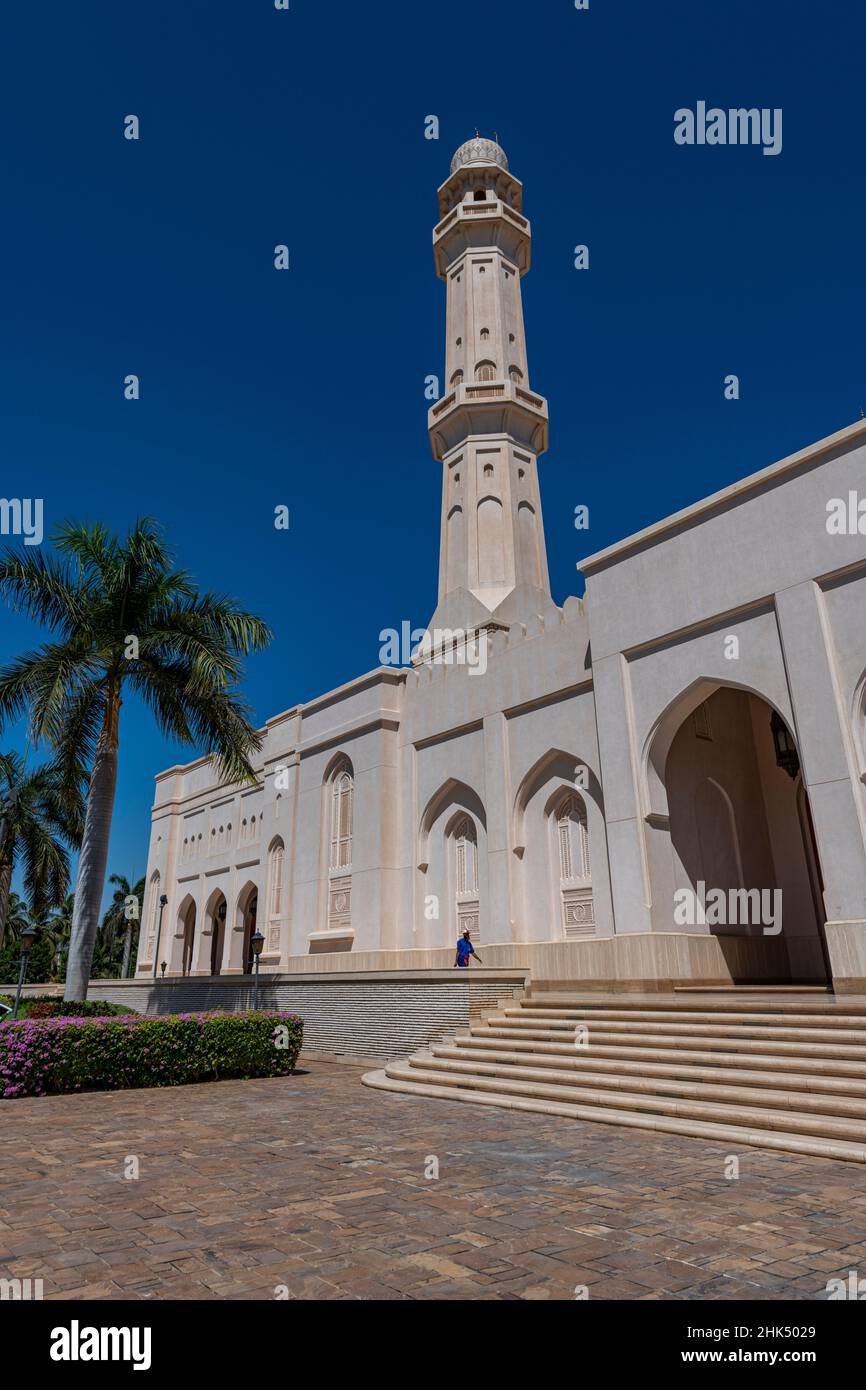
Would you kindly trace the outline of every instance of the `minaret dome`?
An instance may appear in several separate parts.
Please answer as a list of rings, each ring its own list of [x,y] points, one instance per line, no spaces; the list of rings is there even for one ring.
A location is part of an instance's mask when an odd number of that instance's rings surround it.
[[[452,158],[450,171],[452,175],[460,168],[472,165],[498,165],[507,171],[509,167],[507,157],[499,144],[492,140],[476,136],[460,146]]]

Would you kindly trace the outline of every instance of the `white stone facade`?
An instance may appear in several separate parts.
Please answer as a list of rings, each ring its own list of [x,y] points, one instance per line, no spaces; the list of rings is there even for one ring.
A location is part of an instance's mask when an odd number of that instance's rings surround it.
[[[433,233],[437,272],[447,285],[446,391],[430,412],[431,445],[444,470],[438,606],[412,668],[382,667],[267,721],[255,788],[220,785],[206,758],[157,776],[138,973],[147,976],[164,959],[170,974],[242,973],[250,969],[249,936],[257,925],[266,938],[260,966],[267,971],[450,963],[458,930],[467,924],[493,964],[523,965],[567,979],[645,986],[649,979],[712,978],[724,959],[733,978],[833,979],[838,988],[866,988],[866,421],[859,422],[581,563],[587,594],[558,608],[550,597],[536,460],[547,446],[547,403],[530,386],[519,284],[530,260],[530,227],[522,212],[522,190],[494,142],[475,140],[462,147],[439,194],[441,220]],[[781,893],[781,922],[681,920],[682,890],[701,886],[733,895],[751,890]],[[827,519],[833,499],[845,501],[848,528]]]

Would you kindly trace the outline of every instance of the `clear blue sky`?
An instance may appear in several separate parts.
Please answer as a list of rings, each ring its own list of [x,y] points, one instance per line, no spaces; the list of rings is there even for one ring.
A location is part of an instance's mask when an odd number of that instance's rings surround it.
[[[839,0],[666,0],[596,0],[582,13],[568,0],[465,0],[448,8],[386,0],[296,0],[282,13],[268,0],[47,1],[6,10],[1,95],[3,160],[2,496],[42,496],[47,530],[64,517],[100,519],[121,531],[141,514],[154,514],[202,586],[231,592],[272,623],[277,640],[249,665],[246,693],[260,720],[377,665],[380,628],[425,624],[436,603],[440,476],[427,444],[424,377],[443,371],[444,290],[433,274],[430,234],[453,149],[472,134],[498,132],[532,219],[534,268],[523,284],[531,384],[550,400],[551,450],[539,465],[554,598],[578,591],[577,560],[616,539],[856,419],[865,403],[863,7]],[[131,698],[122,711],[120,776],[109,871],[144,872],[154,772],[198,752],[167,745]],[[673,111],[697,104],[783,108],[783,152],[675,145]],[[0,660],[34,644],[37,632],[7,610],[0,611]],[[283,502],[292,512],[289,533],[273,530],[273,508]],[[291,271],[273,270],[274,244],[290,245]],[[123,400],[122,380],[140,374],[141,401]],[[741,377],[741,400],[723,399],[725,374]],[[575,244],[590,245],[590,271],[573,269]],[[590,532],[573,529],[576,504],[590,505]],[[123,118],[140,116],[141,140],[123,139]],[[423,138],[427,115],[440,117],[440,141]]]

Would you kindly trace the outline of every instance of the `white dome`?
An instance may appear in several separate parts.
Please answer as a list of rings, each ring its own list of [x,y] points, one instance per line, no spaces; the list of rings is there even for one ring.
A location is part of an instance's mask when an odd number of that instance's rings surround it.
[[[459,168],[470,165],[479,165],[483,166],[498,165],[506,170],[508,169],[507,157],[499,144],[494,141],[480,137],[476,137],[462,144],[454,155],[451,164],[451,174],[455,173]]]

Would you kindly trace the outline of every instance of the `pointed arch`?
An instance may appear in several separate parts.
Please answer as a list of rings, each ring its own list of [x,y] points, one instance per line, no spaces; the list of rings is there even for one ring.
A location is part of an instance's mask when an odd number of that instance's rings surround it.
[[[276,835],[271,841],[268,851],[268,884],[267,888],[268,902],[268,921],[281,917],[284,880],[284,868],[285,846],[281,835]]]
[[[205,907],[204,916],[203,936],[210,939],[209,967],[211,975],[218,975],[222,972],[225,942],[225,933],[228,914],[227,900],[221,887],[215,887],[209,896]],[[201,948],[203,952],[205,948],[203,940]]]
[[[429,799],[421,815],[418,832],[417,863],[422,872],[426,872],[429,860],[429,838],[432,827],[446,809],[453,804],[456,813],[461,809],[477,819],[486,834],[486,815],[480,796],[469,786],[457,778],[448,778]]]
[[[193,968],[196,920],[196,903],[192,894],[187,893],[182,900],[178,908],[176,922],[176,938],[180,943],[180,960],[181,974],[185,976],[190,974]],[[175,969],[177,965],[176,959],[173,964]]]
[[[148,887],[148,907],[147,956],[149,960],[153,961],[153,952],[155,948],[159,910],[159,903],[161,888],[161,880],[159,871],[154,871],[150,879]]]
[[[258,884],[251,879],[246,881],[236,898],[234,928],[232,935],[230,958],[230,967],[245,974],[251,974],[253,966],[253,956],[250,939],[257,929],[258,901]]]
[[[324,771],[321,825],[321,857],[324,886],[322,927],[332,933],[340,932],[347,936],[351,933],[352,903],[352,871],[355,854],[354,835],[355,807],[355,779],[352,759],[341,749],[331,757]]]
[[[702,676],[694,680],[670,700],[652,725],[644,741],[640,764],[640,786],[641,808],[644,819],[650,824],[666,828],[669,823],[669,811],[665,779],[665,768],[672,743],[686,719],[718,690],[724,688],[740,691],[763,701],[780,716],[796,741],[791,710],[782,709],[762,691],[748,684],[714,677]]]
[[[584,796],[589,795],[603,812],[601,785],[595,773],[586,761],[559,748],[554,747],[549,749],[531,766],[522,779],[516,792],[512,809],[512,844],[514,853],[519,859],[524,855],[526,840],[526,810],[533,797],[552,780],[561,784],[556,796],[564,789],[574,789]]]

